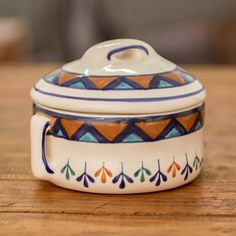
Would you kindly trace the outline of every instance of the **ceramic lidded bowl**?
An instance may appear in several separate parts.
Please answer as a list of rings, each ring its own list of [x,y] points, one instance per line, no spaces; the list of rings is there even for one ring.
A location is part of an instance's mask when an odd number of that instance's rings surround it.
[[[87,50],[81,59],[66,64],[61,68],[45,76],[32,88],[31,95],[34,101],[34,114],[31,121],[32,170],[35,176],[41,179],[50,181],[57,185],[70,189],[89,192],[117,194],[150,192],[170,189],[187,183],[195,179],[201,170],[203,159],[203,135],[205,90],[199,81],[180,67],[158,55],[151,46],[139,40],[122,39],[104,42],[96,45]]]

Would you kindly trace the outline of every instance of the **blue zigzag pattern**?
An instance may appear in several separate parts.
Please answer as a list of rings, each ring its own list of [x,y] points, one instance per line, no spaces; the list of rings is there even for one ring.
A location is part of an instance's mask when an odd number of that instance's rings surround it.
[[[93,126],[93,122],[99,122],[99,118],[95,118],[77,117],[77,120],[80,120],[84,122],[74,133],[70,138],[66,131],[61,122],[61,119],[68,118],[75,120],[75,117],[70,117],[70,116],[52,112],[39,107],[35,106],[36,111],[43,112],[51,116],[56,117],[56,121],[53,126],[48,132],[47,134],[57,137],[75,141],[87,142],[108,143],[115,143],[138,142],[150,142],[157,141],[165,139],[178,137],[194,132],[202,128],[204,121],[200,111],[204,108],[204,105],[190,110],[186,112],[184,112],[163,116],[158,116],[142,118],[122,118],[102,119],[102,123],[103,122],[126,123],[127,125],[112,141],[109,140]],[[145,122],[159,120],[164,120],[169,119],[171,120],[161,133],[155,138],[151,137],[135,124],[143,121]],[[186,130],[183,125],[176,119],[181,116],[190,114],[196,112],[197,112],[196,118],[190,130]]]
[[[125,76],[118,76],[112,81],[101,89],[96,86],[90,79],[89,81],[89,77],[81,74],[76,74],[75,73],[76,77],[68,81],[61,84],[60,85],[59,80],[60,76],[66,72],[62,70],[58,70],[44,77],[44,80],[49,83],[63,87],[75,88],[77,89],[100,90],[136,90],[153,89],[157,89],[182,86],[193,82],[196,80],[193,76],[189,74],[180,68],[175,68],[172,72],[178,72],[181,76],[185,84],[180,83],[173,79],[166,77],[165,74],[169,74],[170,72],[162,73],[158,74],[148,75],[149,76],[154,76],[150,82],[148,87],[146,89],[139,84]],[[97,76],[98,79],[102,76]]]

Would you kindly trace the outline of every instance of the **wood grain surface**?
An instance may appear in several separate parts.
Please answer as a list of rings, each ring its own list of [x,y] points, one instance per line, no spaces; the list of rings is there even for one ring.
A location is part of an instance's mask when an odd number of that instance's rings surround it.
[[[0,235],[120,235],[232,235],[236,235],[236,67],[214,66],[183,66],[201,79],[207,91],[207,117],[205,131],[205,162],[203,171],[195,181],[183,187],[168,191],[147,194],[131,195],[103,195],[83,193],[62,189],[49,183],[37,180],[32,175],[30,168],[30,153],[29,122],[32,110],[29,94],[30,88],[41,76],[55,68],[56,64],[1,64],[0,69],[0,78],[1,82],[0,91]]]

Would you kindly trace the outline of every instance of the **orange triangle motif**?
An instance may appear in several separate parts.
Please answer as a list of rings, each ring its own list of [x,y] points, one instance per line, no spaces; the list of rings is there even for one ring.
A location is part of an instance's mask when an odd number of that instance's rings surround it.
[[[118,78],[116,77],[89,77],[89,80],[93,83],[100,89],[102,89],[107,85],[116,79]]]
[[[46,114],[42,114],[42,115],[47,117],[50,121],[50,128],[52,129],[57,119],[57,118],[54,117]],[[40,112],[39,114],[41,114]]]
[[[153,76],[135,76],[131,77],[127,77],[128,79],[133,81],[134,82],[138,84],[144,88],[148,88],[150,86],[150,82],[153,78]]]
[[[92,124],[94,128],[95,128],[104,136],[110,141],[111,141],[124,130],[127,125],[126,123],[103,123],[97,122]]]
[[[84,122],[80,121],[74,120],[61,119],[60,122],[61,120],[61,124],[66,131],[68,136],[69,136],[70,139],[74,133],[82,126]]]
[[[62,73],[60,77],[59,78],[58,83],[61,84],[65,83],[75,78],[80,77],[80,75],[79,74],[69,73]]]
[[[171,79],[179,83],[180,84],[185,84],[185,82],[183,78],[182,77],[180,72],[175,70],[175,71],[168,73],[163,74],[160,76],[164,76],[163,77]]]
[[[50,128],[54,128],[53,127],[56,121],[56,118],[51,116],[49,119],[50,119]]]
[[[35,107],[33,105],[32,109],[32,113],[33,115],[37,113],[35,112],[37,112]]]
[[[166,119],[166,120],[155,121],[147,122],[141,121],[143,122],[137,122],[136,125],[138,127],[145,133],[150,137],[153,139],[154,139],[162,133],[162,132],[167,126],[170,122],[170,119]]]
[[[182,127],[183,126],[187,132],[189,132],[193,125],[195,121],[198,114],[196,111],[195,113],[189,114],[191,115],[184,116],[177,118],[178,122],[181,123]]]

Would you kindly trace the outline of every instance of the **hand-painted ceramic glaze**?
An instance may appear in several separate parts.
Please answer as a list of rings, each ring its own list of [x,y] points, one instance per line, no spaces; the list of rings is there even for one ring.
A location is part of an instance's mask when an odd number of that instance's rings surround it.
[[[124,39],[104,42],[89,49],[80,60],[74,61],[43,77],[34,87],[31,92],[34,103],[34,114],[31,121],[32,169],[35,176],[52,182],[66,188],[82,191],[113,194],[150,192],[173,188],[189,182],[199,174],[203,160],[203,142],[204,108],[205,90],[199,81],[181,68],[159,56],[148,44],[137,40]]]

